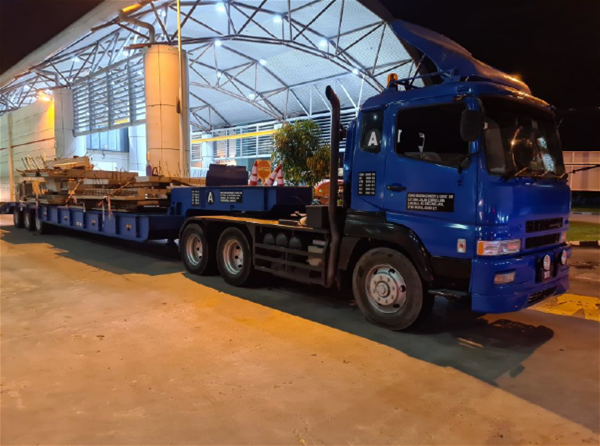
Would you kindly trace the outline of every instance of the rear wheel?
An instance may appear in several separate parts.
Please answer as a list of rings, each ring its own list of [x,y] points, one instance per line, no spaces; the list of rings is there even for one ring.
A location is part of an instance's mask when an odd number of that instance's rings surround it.
[[[39,212],[35,212],[35,231],[36,233],[41,235],[49,233],[49,225],[41,220],[39,216]]]
[[[365,317],[373,323],[389,329],[398,331],[407,329],[425,317],[431,310],[433,302],[433,297],[424,292],[423,284],[418,273],[413,265],[404,255],[392,249],[386,248],[377,248],[367,252],[358,261],[353,274],[353,292],[358,305]]]
[[[244,233],[240,230],[236,228],[229,228],[223,232],[219,239],[217,249],[217,262],[219,271],[221,275],[227,283],[236,286],[244,286],[251,282],[254,271],[252,265],[252,254],[249,243]]]
[[[190,224],[185,228],[180,241],[180,248],[181,254],[185,267],[190,273],[198,275],[206,275],[217,272],[216,271],[214,242],[209,241],[203,228],[196,224]]]
[[[29,230],[30,231],[34,231],[35,229],[35,211],[31,210],[24,210],[23,213],[23,222],[25,229]]]
[[[13,212],[13,218],[14,226],[17,228],[23,228],[23,211],[22,211],[17,208],[15,208]]]

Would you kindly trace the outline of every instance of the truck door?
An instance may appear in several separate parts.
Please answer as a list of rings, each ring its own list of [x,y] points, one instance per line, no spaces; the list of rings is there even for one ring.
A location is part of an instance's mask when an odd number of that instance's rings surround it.
[[[385,177],[385,154],[383,134],[384,116],[384,108],[362,109],[356,127],[356,135],[353,139],[352,184],[352,210],[379,212],[383,210],[384,187]]]
[[[461,171],[459,167],[469,153],[476,150],[476,144],[464,142],[460,136],[460,118],[466,104],[449,99],[446,103],[400,104],[392,106],[387,110],[385,128],[391,130],[386,139],[385,150],[386,160],[384,194],[384,205],[388,221],[404,225],[412,229],[422,241],[428,251],[435,256],[459,257],[469,258],[474,252],[474,238],[473,229],[476,219],[476,201],[477,167],[476,156]]]

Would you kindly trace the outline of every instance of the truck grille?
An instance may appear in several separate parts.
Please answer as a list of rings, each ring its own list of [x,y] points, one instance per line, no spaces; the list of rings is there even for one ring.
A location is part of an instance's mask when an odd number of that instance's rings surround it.
[[[556,287],[552,287],[535,293],[532,293],[529,297],[527,302],[528,304],[532,304],[552,295],[553,295],[556,290]]]
[[[550,219],[537,220],[527,221],[526,224],[526,232],[528,233],[533,232],[537,232],[555,229],[561,228],[563,225],[563,218],[552,218]]]
[[[525,246],[526,249],[532,249],[544,246],[558,243],[560,238],[559,232],[554,234],[544,235],[542,236],[530,237],[526,239]]]

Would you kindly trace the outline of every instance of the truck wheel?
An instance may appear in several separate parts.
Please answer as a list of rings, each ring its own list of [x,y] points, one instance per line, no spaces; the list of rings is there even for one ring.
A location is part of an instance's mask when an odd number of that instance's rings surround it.
[[[353,293],[359,307],[367,319],[373,323],[395,331],[405,330],[425,317],[431,310],[434,298],[425,292],[419,275],[412,263],[403,255],[393,249],[385,248],[377,248],[367,252],[358,261],[353,274]]]
[[[250,282],[254,271],[252,265],[252,253],[247,239],[243,232],[236,228],[228,228],[222,234],[219,239],[217,249],[217,262],[219,271],[221,275],[228,284],[236,286],[244,286]]]
[[[43,221],[39,218],[39,214],[38,212],[34,212],[35,218],[35,232],[40,235],[46,234],[50,232],[49,229],[49,225]]]
[[[190,224],[185,228],[180,241],[180,249],[182,259],[187,270],[191,273],[197,275],[207,275],[216,272],[214,243],[208,240],[202,227],[196,224]]]
[[[25,228],[29,231],[34,231],[35,229],[35,211],[28,210],[24,210],[23,213],[23,223]]]
[[[23,211],[19,210],[18,208],[14,208],[13,213],[13,218],[14,226],[17,228],[23,228]]]

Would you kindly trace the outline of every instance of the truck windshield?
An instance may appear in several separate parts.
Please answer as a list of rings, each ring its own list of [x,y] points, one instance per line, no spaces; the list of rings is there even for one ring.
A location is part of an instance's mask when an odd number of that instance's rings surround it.
[[[555,177],[563,175],[565,171],[560,142],[553,115],[547,111],[511,100],[498,98],[483,98],[486,120],[485,139],[487,164],[489,173],[500,175],[527,176],[542,176]]]

